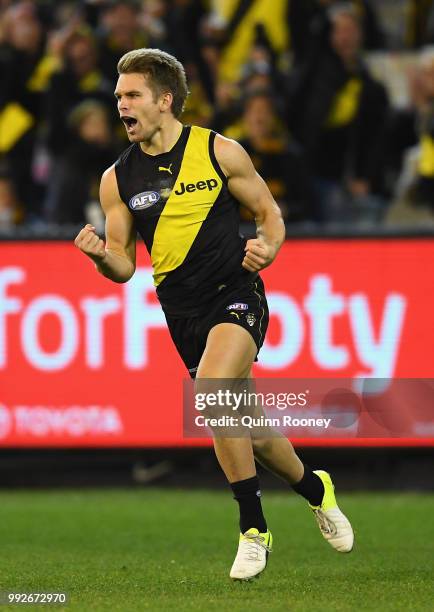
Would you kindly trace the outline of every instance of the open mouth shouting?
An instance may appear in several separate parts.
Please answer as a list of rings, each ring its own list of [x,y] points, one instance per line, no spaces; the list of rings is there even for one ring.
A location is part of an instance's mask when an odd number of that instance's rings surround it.
[[[121,118],[127,130],[127,133],[131,133],[135,130],[134,129],[137,124],[137,119],[133,117],[124,115]]]

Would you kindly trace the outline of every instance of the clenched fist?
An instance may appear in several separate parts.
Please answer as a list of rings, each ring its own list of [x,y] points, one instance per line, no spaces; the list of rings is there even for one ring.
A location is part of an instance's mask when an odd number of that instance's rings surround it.
[[[88,256],[96,263],[100,262],[106,257],[105,245],[104,241],[100,239],[98,235],[95,232],[95,227],[89,224],[87,224],[79,233],[75,239],[74,244],[84,253]]]
[[[276,253],[275,251],[261,239],[251,239],[246,242],[245,251],[246,254],[241,265],[250,272],[256,272],[261,270],[272,263]]]

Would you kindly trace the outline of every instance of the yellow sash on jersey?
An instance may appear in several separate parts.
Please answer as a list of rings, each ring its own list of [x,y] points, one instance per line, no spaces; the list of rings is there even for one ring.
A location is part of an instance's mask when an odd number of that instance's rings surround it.
[[[27,87],[30,91],[37,92],[42,92],[47,89],[51,78],[54,73],[61,68],[61,62],[57,57],[48,55],[40,60],[27,83]]]
[[[224,49],[219,64],[219,79],[223,81],[235,82],[239,79],[241,66],[245,63],[254,40],[256,24],[262,24],[274,49],[280,54],[288,48],[289,36],[286,14],[288,0],[253,0],[252,5],[236,29],[231,39]],[[218,7],[222,17],[228,22],[237,8],[238,3],[233,0],[223,0]]]
[[[34,117],[22,106],[14,101],[5,106],[3,110],[0,113],[0,153],[7,153],[18,141],[34,124]]]
[[[95,70],[87,74],[79,80],[79,85],[80,91],[88,93],[97,90],[100,85],[102,81],[102,75],[99,71]]]
[[[418,167],[419,173],[422,176],[429,178],[434,178],[434,139],[430,135],[426,134],[421,137],[420,148],[420,155]]]
[[[359,109],[360,97],[362,89],[362,83],[360,79],[356,78],[352,78],[338,91],[333,101],[329,115],[325,123],[325,126],[331,128],[336,128],[345,126],[351,123],[354,119]]]
[[[161,214],[156,227],[151,252],[151,259],[154,271],[154,283],[157,287],[169,273],[181,265],[185,259],[201,227],[220,192],[223,184],[210,158],[208,147],[210,131],[196,126],[192,126],[176,182]],[[192,191],[185,190],[191,184]]]

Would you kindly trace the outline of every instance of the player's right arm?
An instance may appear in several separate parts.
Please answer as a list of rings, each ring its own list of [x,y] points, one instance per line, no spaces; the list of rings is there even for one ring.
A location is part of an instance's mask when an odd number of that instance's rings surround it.
[[[110,166],[103,174],[100,186],[100,202],[106,218],[105,231],[106,243],[95,233],[95,229],[92,225],[88,224],[81,230],[75,240],[75,245],[95,263],[97,269],[101,274],[115,282],[122,283],[126,282],[134,275],[136,258],[136,232],[133,219],[127,208],[120,198],[114,166]]]

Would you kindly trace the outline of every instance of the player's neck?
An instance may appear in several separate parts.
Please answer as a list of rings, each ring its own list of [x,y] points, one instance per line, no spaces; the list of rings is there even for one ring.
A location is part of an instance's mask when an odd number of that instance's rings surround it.
[[[172,119],[158,128],[152,136],[149,141],[143,141],[139,143],[142,151],[150,155],[158,155],[170,151],[178,140],[181,134],[183,127],[182,123],[176,119]]]

